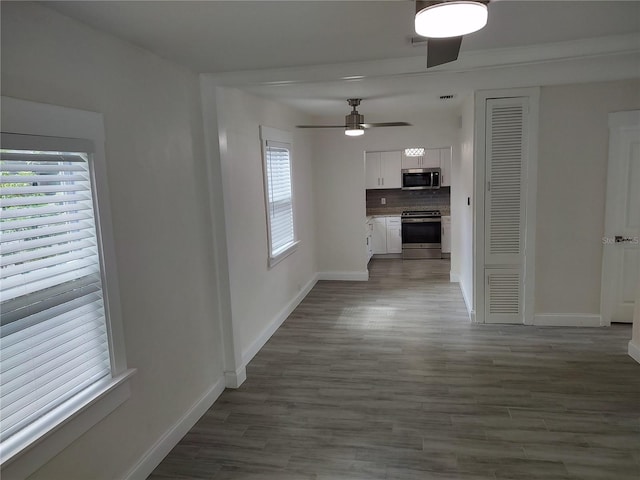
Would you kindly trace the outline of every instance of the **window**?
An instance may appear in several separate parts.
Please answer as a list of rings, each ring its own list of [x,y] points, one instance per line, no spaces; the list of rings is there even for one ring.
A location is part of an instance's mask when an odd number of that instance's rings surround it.
[[[0,198],[2,205],[0,267],[0,333],[2,340],[2,363],[0,379],[0,440],[4,440],[61,404],[79,391],[110,374],[110,366],[97,239],[87,154],[76,153],[0,150]]]
[[[88,134],[86,139],[45,136],[47,123],[55,119],[67,129],[88,121],[101,131],[102,121],[100,115],[3,98],[3,130],[0,151],[0,356],[0,440],[3,474],[7,466],[27,475],[75,439],[64,432],[66,425],[78,436],[92,426],[80,414],[90,409],[95,423],[128,397],[128,388],[121,388],[133,372],[126,370],[119,317],[114,258],[110,235],[102,150]],[[33,129],[38,135],[26,134]]]
[[[291,147],[291,139],[288,133],[265,127],[261,127],[261,135],[263,142],[265,183],[269,252],[269,266],[273,266],[295,250],[297,243],[295,232],[293,201]]]

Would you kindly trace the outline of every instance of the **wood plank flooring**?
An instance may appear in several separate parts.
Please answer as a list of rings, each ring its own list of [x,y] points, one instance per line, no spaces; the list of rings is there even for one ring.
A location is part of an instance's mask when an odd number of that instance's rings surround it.
[[[625,354],[632,329],[627,325],[588,329],[470,324],[458,285],[448,282],[449,262],[436,260],[372,260],[370,282],[319,282],[249,365],[247,381],[238,390],[227,390],[148,478],[152,479],[265,480],[394,480],[565,479],[638,480],[640,476],[640,366]]]

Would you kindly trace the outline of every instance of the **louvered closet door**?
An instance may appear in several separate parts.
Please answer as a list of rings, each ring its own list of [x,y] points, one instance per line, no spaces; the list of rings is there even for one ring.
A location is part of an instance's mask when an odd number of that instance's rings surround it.
[[[527,119],[528,98],[487,99],[486,120],[486,140],[485,245],[485,319],[486,323],[523,323],[523,280],[525,221],[525,188],[527,137],[528,130]]]
[[[519,265],[523,264],[524,238],[524,177],[526,162],[526,112],[527,98],[508,98],[506,99],[491,99],[487,101],[486,136],[486,174],[487,186],[486,190],[485,255],[485,265]]]
[[[523,295],[523,285],[521,269],[511,268],[502,269],[498,268],[492,268],[490,269],[485,269],[485,291],[486,295],[485,308],[486,310],[485,315],[486,323],[523,323],[523,307],[522,303]]]

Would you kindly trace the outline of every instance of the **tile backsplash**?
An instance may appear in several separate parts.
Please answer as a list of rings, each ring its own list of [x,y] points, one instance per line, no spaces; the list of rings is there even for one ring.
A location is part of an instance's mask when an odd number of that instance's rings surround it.
[[[441,208],[450,206],[450,187],[440,187],[442,188],[431,190],[413,190],[391,189],[372,189],[366,190],[366,206],[367,210],[377,210],[387,208],[392,209],[406,207],[430,207]],[[382,198],[386,199],[386,205],[381,203]]]

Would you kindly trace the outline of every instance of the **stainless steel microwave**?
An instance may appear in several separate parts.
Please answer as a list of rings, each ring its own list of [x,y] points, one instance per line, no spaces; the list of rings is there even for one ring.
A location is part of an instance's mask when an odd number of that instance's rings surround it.
[[[402,190],[436,189],[440,188],[441,170],[440,168],[427,168],[423,169],[420,168],[416,169],[402,169]]]

